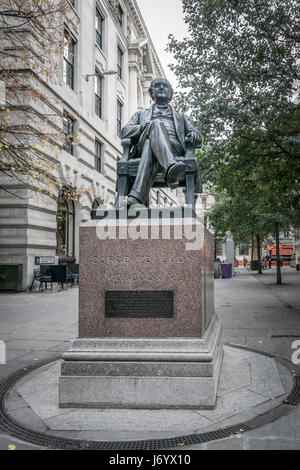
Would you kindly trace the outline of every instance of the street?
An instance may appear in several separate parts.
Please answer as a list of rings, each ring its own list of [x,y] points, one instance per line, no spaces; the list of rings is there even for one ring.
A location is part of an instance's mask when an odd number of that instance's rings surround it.
[[[238,268],[239,275],[230,279],[215,279],[215,309],[223,324],[224,339],[225,343],[244,345],[262,351],[276,354],[291,361],[293,350],[292,343],[300,339],[300,272],[287,267],[282,269],[283,284],[279,286],[275,285],[276,277],[276,269],[264,270],[262,275]],[[6,364],[0,365],[0,377],[4,378],[14,371],[32,363],[57,357],[70,346],[70,341],[77,336],[77,322],[78,288],[74,287],[61,291],[52,291],[12,294],[2,294],[0,298],[0,339],[6,343]],[[300,449],[300,405],[290,408],[289,413],[273,422],[241,435],[188,447],[194,449]],[[11,445],[19,449],[34,449],[34,446],[10,437],[5,434],[0,434],[0,449],[6,449]],[[295,371],[299,372],[299,366],[295,365]]]

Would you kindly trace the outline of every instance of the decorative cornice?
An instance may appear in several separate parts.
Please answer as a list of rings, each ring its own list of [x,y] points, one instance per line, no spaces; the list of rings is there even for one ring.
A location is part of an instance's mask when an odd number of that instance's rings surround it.
[[[140,10],[137,4],[136,0],[127,0],[129,8],[131,11],[133,16],[140,35],[143,38],[147,38],[150,48],[153,59],[154,64],[160,75],[165,77],[166,75],[157,53],[154,46],[150,35],[143,18]]]
[[[129,43],[128,48],[129,50],[134,49],[136,49],[140,51],[142,50],[140,49],[148,43],[148,38],[146,37],[140,37],[135,39]]]

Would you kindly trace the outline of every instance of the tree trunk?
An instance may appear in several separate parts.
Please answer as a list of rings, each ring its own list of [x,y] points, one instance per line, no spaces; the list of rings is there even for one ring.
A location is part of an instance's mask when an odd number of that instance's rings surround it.
[[[254,236],[252,236],[251,243],[251,262],[253,261],[254,257]]]
[[[258,233],[256,237],[257,241],[257,248],[258,264],[258,274],[262,274],[261,259],[261,247],[260,234]]]
[[[281,284],[281,266],[280,253],[279,234],[279,223],[276,222],[275,225],[275,229],[276,247],[276,260],[277,278],[277,284]]]

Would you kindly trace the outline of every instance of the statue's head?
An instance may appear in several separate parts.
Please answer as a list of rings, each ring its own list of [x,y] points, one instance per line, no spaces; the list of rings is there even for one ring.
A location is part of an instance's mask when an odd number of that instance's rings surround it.
[[[172,99],[174,92],[174,91],[169,81],[163,77],[159,77],[157,78],[156,78],[152,81],[149,89],[149,93],[151,98],[154,102],[170,102]]]

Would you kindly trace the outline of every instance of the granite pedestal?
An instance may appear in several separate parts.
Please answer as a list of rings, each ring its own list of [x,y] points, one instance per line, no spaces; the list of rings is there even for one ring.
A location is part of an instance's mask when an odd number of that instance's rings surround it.
[[[59,407],[162,408],[214,408],[223,352],[221,325],[214,313],[213,298],[213,241],[211,235],[193,214],[186,215],[177,208],[171,217],[170,210],[161,211],[145,209],[128,218],[120,211],[108,211],[107,216],[84,224],[80,229],[79,338],[73,341],[71,349],[64,354],[59,385]]]

